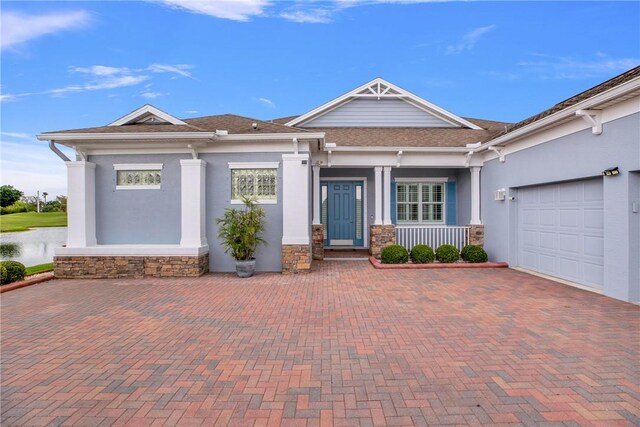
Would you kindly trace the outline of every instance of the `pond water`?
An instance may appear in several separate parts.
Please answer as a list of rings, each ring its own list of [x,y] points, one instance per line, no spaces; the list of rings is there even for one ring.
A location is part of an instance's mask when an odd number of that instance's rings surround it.
[[[63,246],[66,242],[67,234],[67,227],[45,227],[41,228],[35,228],[28,231],[18,232],[0,233],[0,260],[13,260],[21,262],[27,267],[35,265],[53,262],[54,248]]]

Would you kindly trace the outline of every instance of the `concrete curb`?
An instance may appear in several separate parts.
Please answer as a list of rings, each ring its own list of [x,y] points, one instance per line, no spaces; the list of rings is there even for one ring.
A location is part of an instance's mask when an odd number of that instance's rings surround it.
[[[446,269],[469,268],[508,268],[508,264],[505,262],[470,263],[441,263],[419,264],[383,264],[373,256],[368,259],[375,269]]]
[[[10,284],[0,286],[0,294],[6,292],[17,289],[37,284],[54,279],[54,275],[53,272],[48,272],[43,274],[36,277],[30,279],[28,278],[24,280]]]

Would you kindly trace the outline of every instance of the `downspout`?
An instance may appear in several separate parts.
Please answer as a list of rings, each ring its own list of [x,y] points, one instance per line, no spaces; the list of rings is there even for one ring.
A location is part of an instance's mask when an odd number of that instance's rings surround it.
[[[67,162],[71,160],[61,151],[56,147],[55,142],[56,141],[50,140],[48,145],[51,150],[52,151],[60,158],[65,162]]]

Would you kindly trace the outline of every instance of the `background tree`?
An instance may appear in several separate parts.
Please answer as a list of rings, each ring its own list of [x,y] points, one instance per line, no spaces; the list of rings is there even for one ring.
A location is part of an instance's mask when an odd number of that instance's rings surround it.
[[[10,185],[4,185],[0,187],[0,206],[3,207],[11,206],[23,196],[23,192],[16,189]]]
[[[42,195],[43,195],[44,203],[45,205],[47,202],[47,200],[48,192],[43,192]]]

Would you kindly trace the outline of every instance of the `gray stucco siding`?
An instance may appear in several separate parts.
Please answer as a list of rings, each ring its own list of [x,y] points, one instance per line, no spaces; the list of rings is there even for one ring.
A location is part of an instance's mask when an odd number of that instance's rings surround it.
[[[305,123],[303,127],[456,127],[456,126],[407,102],[398,99],[380,98],[382,99],[369,98],[365,99],[356,99],[344,104],[325,114]]]
[[[207,162],[206,173],[206,213],[207,239],[210,249],[210,271],[219,272],[235,272],[235,262],[230,255],[225,253],[218,239],[218,227],[215,219],[222,217],[226,208],[242,208],[242,205],[231,205],[231,171],[228,166],[229,162],[279,162],[277,185],[277,204],[262,204],[266,214],[265,222],[266,226],[262,236],[268,244],[259,246],[256,252],[256,270],[264,272],[270,271],[277,272],[282,270],[282,237],[283,233],[282,186],[282,153],[203,153],[198,157]]]
[[[91,155],[88,160],[96,164],[96,236],[98,244],[179,244],[181,236],[181,220],[180,159],[189,158],[189,154],[179,155],[146,154],[144,155]],[[116,173],[113,164],[143,164],[145,163],[163,163],[161,189],[127,190],[116,190]]]
[[[604,294],[622,299],[640,300],[640,285],[632,279],[640,274],[640,251],[632,239],[638,239],[636,230],[640,228],[640,215],[631,211],[632,202],[640,202],[640,186],[637,172],[640,168],[640,114],[633,114],[604,124],[602,135],[593,135],[590,128],[507,155],[505,164],[496,159],[486,162],[481,171],[481,216],[485,229],[485,247],[491,260],[507,261],[513,266],[518,266],[517,251],[518,218],[517,199],[518,189],[527,186],[592,178],[603,179],[604,213]],[[513,201],[493,201],[494,191],[501,188],[507,189],[509,195],[517,198]],[[614,177],[601,177],[601,171],[613,166],[619,167],[621,174]]]

